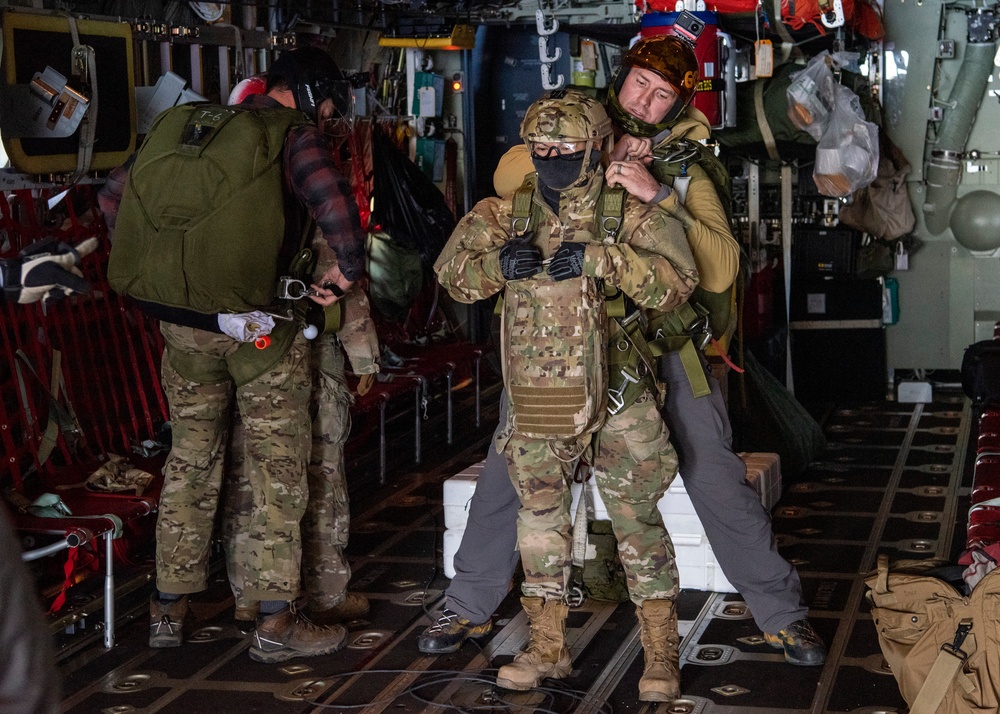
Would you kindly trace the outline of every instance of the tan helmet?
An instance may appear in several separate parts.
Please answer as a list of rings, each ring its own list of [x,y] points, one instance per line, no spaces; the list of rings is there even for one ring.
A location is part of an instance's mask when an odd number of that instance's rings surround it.
[[[609,111],[614,121],[624,132],[638,136],[652,136],[671,125],[689,104],[696,93],[699,79],[699,64],[693,48],[689,43],[673,35],[660,35],[642,39],[624,54],[609,91]],[[652,71],[671,84],[679,96],[665,117],[657,125],[651,125],[634,118],[620,106],[617,96],[629,72],[632,68],[640,68]]]
[[[579,90],[561,89],[548,93],[529,107],[521,126],[520,136],[531,151],[533,142],[586,143],[581,163],[580,173],[570,186],[578,186],[590,181],[599,165],[596,159],[592,161],[596,150],[598,158],[602,150],[610,150],[613,142],[612,124],[603,105],[596,99]]]
[[[605,139],[611,136],[612,126],[605,109],[599,101],[580,91],[567,89],[550,92],[529,107],[522,122],[520,136],[527,143],[542,141],[546,142],[569,141],[596,141],[599,147]]]

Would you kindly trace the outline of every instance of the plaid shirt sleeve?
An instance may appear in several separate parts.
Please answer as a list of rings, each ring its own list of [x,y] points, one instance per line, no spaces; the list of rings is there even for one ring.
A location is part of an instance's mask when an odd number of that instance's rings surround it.
[[[108,229],[109,238],[113,239],[117,215],[124,192],[129,169],[134,161],[134,153],[125,164],[113,170],[108,176],[104,185],[98,193],[98,203]]]
[[[291,129],[287,136],[285,152],[285,175],[289,180],[291,190],[308,211],[337,257],[339,269],[348,280],[356,280],[364,274],[365,242],[358,211],[348,181],[337,170],[323,134],[314,126],[305,125]]]

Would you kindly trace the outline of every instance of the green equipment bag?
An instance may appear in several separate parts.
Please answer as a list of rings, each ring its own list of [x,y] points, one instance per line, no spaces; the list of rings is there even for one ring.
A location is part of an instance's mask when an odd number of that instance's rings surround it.
[[[403,244],[384,232],[376,231],[368,234],[367,243],[367,271],[369,278],[369,293],[372,303],[380,314],[387,319],[401,322],[405,320],[413,303],[424,286],[425,273],[419,251]]]
[[[941,563],[915,560],[897,562],[890,568],[887,556],[880,554],[877,568],[864,580],[870,590],[866,593],[884,657],[898,683],[900,693],[910,706],[909,714],[970,714],[1000,711],[1000,647],[997,625],[1000,620],[1000,571],[991,571],[978,583],[969,596],[964,596],[948,583],[930,574]]]
[[[245,312],[272,304],[282,267],[279,263],[285,239],[285,199],[282,181],[282,157],[286,134],[294,126],[307,123],[307,116],[289,107],[258,110],[201,103],[182,105],[159,114],[130,168],[118,216],[108,269],[109,284],[119,293],[149,302],[206,313]]]

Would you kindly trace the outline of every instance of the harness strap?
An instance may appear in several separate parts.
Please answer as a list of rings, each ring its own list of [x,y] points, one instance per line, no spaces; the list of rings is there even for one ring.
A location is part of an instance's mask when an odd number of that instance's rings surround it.
[[[534,176],[529,174],[519,188],[515,190],[512,200],[511,215],[511,230],[515,236],[520,237],[532,230],[537,222],[537,217],[533,204],[533,198],[535,190]]]
[[[69,182],[74,183],[84,176],[90,169],[95,141],[98,106],[98,88],[96,64],[96,55],[93,47],[81,45],[75,17],[69,14],[68,19],[73,46],[71,57],[73,74],[81,77],[84,83],[89,83],[91,90],[89,105],[81,120],[79,129],[80,134],[76,169]]]
[[[649,350],[655,358],[673,352],[678,352],[694,397],[696,398],[708,395],[711,391],[693,338],[700,325],[707,329],[707,312],[689,303],[684,303],[668,313],[658,317],[649,327],[655,338],[647,342]]]
[[[951,688],[951,684],[970,655],[961,648],[967,639],[970,643],[970,650],[975,652],[975,638],[970,632],[973,624],[971,619],[962,619],[958,625],[953,642],[942,645],[935,661],[910,710],[910,714],[935,714]]]
[[[624,187],[611,187],[604,183],[602,187],[595,211],[595,222],[598,228],[604,231],[605,238],[614,238],[614,242],[618,242],[619,236],[624,220],[625,192]]]
[[[571,565],[569,581],[565,590],[565,602],[572,607],[576,607],[582,604],[585,594],[583,588],[583,578],[588,540],[588,513],[591,500],[590,490],[588,481],[593,477],[593,466],[587,466],[589,478],[585,478],[581,483],[582,487],[572,528]]]
[[[636,312],[625,321],[611,320],[608,350],[608,410],[611,415],[615,415],[635,402],[644,391],[656,392],[656,384],[654,374],[655,359],[648,347],[643,336],[643,325],[640,312]]]
[[[756,81],[754,89],[754,99],[755,115],[762,138],[770,158],[776,161],[780,160],[780,156],[777,150],[775,139],[766,117],[763,99],[764,82]],[[782,24],[780,21],[776,24],[780,27]]]

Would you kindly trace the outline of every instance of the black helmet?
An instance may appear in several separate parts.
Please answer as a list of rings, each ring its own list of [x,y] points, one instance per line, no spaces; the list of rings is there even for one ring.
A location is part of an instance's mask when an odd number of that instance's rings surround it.
[[[295,98],[296,108],[308,115],[315,122],[317,118],[317,107],[326,99],[332,99],[337,112],[343,116],[347,115],[351,102],[351,90],[348,82],[330,55],[320,49],[306,46],[283,52],[268,70],[268,90],[285,83]]]

